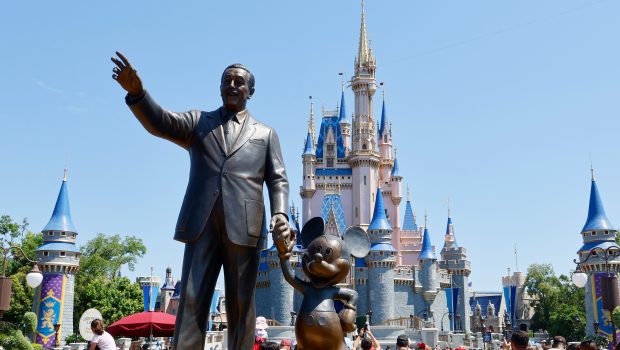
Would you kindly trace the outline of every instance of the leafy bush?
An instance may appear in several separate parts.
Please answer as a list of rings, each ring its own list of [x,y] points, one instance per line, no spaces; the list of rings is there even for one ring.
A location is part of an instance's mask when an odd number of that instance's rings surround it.
[[[85,342],[85,341],[80,334],[72,334],[68,336],[67,336],[65,340],[66,343],[68,344],[81,342]]]
[[[33,350],[43,350],[43,346],[40,344],[32,344],[32,346]]]
[[[3,334],[0,338],[0,345],[6,349],[17,350],[33,350],[32,344],[30,342],[22,333],[21,331],[17,330],[10,334]]]
[[[586,337],[585,340],[590,340],[594,341],[596,345],[600,348],[606,348],[609,342],[609,340],[606,336],[600,335],[590,335]]]
[[[23,321],[25,335],[32,341],[34,340],[34,334],[36,330],[37,326],[38,323],[36,314],[33,312],[26,312],[23,316]]]

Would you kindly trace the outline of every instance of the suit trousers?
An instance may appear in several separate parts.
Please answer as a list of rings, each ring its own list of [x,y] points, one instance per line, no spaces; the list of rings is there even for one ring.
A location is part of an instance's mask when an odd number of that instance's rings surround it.
[[[259,260],[259,251],[257,247],[240,246],[232,243],[228,237],[224,217],[222,197],[220,195],[211,212],[204,230],[197,240],[186,243],[182,270],[180,299],[174,335],[174,350],[203,350],[212,298],[221,267],[224,267],[226,310],[228,328],[228,349],[233,350],[249,350],[253,348],[255,328],[255,290]]]

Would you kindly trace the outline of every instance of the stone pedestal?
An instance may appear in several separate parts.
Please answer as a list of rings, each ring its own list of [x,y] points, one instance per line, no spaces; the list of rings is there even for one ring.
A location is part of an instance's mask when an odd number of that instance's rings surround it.
[[[422,328],[421,333],[421,337],[423,342],[432,348],[433,348],[438,344],[439,340],[439,333],[438,329],[434,328]]]
[[[450,334],[449,337],[449,346],[453,348],[454,348],[465,345],[464,344],[465,338],[465,334],[460,333],[456,334]]]

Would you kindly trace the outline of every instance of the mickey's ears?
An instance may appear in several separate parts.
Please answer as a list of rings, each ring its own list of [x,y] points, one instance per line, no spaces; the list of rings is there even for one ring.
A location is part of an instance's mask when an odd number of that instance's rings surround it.
[[[309,246],[310,243],[316,238],[323,235],[324,229],[324,220],[320,217],[315,217],[311,219],[303,226],[301,234],[301,240],[304,248]]]
[[[368,253],[370,248],[370,241],[366,232],[362,228],[358,227],[349,227],[345,232],[343,239],[346,245],[349,250],[350,254],[357,258],[361,258],[365,257]]]

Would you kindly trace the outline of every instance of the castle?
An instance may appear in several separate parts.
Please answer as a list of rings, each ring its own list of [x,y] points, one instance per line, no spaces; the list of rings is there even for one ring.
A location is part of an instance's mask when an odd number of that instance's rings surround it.
[[[457,245],[452,220],[449,212],[444,245],[438,260],[427,225],[418,227],[408,188],[404,214],[400,214],[403,196],[403,177],[400,173],[392,138],[392,126],[388,119],[384,97],[380,122],[376,122],[373,114],[374,96],[377,89],[376,73],[377,63],[368,41],[363,1],[358,51],[354,64],[354,74],[350,81],[355,103],[351,122],[346,114],[344,83],[339,106],[333,111],[323,110],[318,139],[314,129],[314,108],[311,102],[308,130],[302,155],[303,181],[300,190],[302,201],[302,224],[316,216],[324,218],[327,234],[342,235],[348,226],[359,226],[366,230],[371,242],[370,253],[364,258],[355,260],[350,274],[344,283],[359,293],[357,315],[369,315],[370,324],[386,324],[395,319],[421,319],[441,329],[470,331],[470,296],[468,277],[471,271],[465,248]],[[301,302],[301,297],[283,278],[277,253],[273,246],[262,251],[256,290],[257,312],[282,324],[289,324]],[[290,259],[299,276],[303,276],[299,264],[303,247],[297,246]],[[293,207],[290,215],[294,222],[299,220],[299,213]]]

